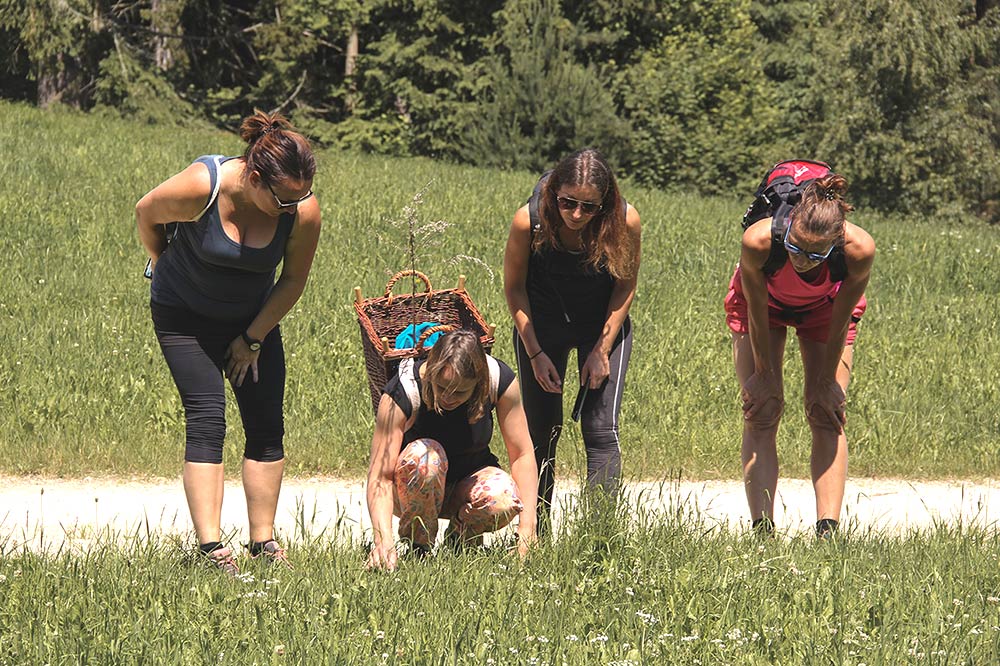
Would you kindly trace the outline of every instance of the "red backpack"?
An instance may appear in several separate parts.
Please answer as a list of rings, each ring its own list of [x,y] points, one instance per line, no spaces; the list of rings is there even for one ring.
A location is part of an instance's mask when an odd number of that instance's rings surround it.
[[[818,161],[799,159],[779,162],[766,173],[755,193],[754,198],[743,217],[742,226],[744,230],[756,222],[767,217],[771,217],[771,250],[763,269],[765,275],[773,275],[782,267],[787,259],[787,253],[783,241],[791,211],[798,202],[806,186],[814,180],[828,175],[832,170],[828,164]],[[828,260],[831,278],[835,282],[843,280],[846,275],[846,262],[841,247],[836,247]]]

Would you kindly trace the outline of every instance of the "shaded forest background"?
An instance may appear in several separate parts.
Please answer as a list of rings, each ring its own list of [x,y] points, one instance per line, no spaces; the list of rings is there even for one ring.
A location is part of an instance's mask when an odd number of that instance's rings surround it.
[[[969,214],[1000,222],[1000,2],[996,0],[591,0],[120,0],[0,0],[0,96],[46,107],[55,104],[179,127],[208,123],[231,129],[252,109],[280,110],[321,145],[393,155],[418,155],[500,168],[540,169],[583,144],[601,147],[623,175],[650,186],[714,193],[750,192],[769,163],[792,156],[824,158],[849,177],[855,201],[887,211],[941,215],[952,221]]]

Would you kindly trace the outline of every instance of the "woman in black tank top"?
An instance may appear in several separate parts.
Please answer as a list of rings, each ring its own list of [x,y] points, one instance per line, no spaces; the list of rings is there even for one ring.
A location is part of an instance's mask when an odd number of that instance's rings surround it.
[[[518,384],[510,368],[485,354],[476,335],[466,329],[445,334],[433,345],[425,362],[403,361],[398,374],[387,383],[378,407],[367,484],[367,503],[373,531],[373,544],[367,566],[394,570],[397,565],[397,542],[392,532],[392,516],[399,516],[399,537],[416,554],[426,555],[434,545],[439,517],[450,520],[446,538],[459,544],[481,541],[483,533],[500,529],[518,515],[518,552],[523,556],[534,541],[536,532],[537,470],[521,402]],[[494,410],[510,463],[510,474],[505,473],[490,450]]]
[[[316,164],[309,144],[281,115],[258,112],[243,121],[240,132],[248,147],[241,158],[204,157],[147,193],[135,206],[139,236],[149,255],[152,275],[151,308],[155,332],[185,408],[186,442],[183,482],[200,548],[211,563],[231,575],[239,572],[231,549],[220,542],[224,471],[221,458],[225,433],[225,397],[223,374],[229,379],[238,403],[246,437],[242,471],[248,509],[251,556],[287,563],[283,550],[274,539],[273,526],[283,471],[283,404],[285,365],[279,322],[300,298],[307,280],[320,233],[320,209],[311,189]],[[177,228],[168,246],[166,225]],[[275,283],[277,264],[283,267]]]
[[[641,227],[638,212],[624,201],[608,163],[596,150],[587,148],[568,156],[540,180],[528,205],[518,210],[512,223],[504,257],[504,285],[507,302],[514,321],[514,339],[525,409],[540,474],[539,528],[544,529],[552,500],[555,450],[562,426],[562,387],[570,350],[576,349],[581,382],[574,417],[580,418],[588,462],[588,487],[599,487],[616,497],[620,471],[618,417],[632,342],[629,309],[635,294],[640,255]]]

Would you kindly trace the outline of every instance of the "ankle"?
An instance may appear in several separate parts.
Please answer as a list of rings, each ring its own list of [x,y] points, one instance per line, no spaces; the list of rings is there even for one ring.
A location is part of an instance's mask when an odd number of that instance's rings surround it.
[[[211,542],[206,542],[199,545],[199,550],[204,554],[208,554],[223,547],[222,542],[216,541],[209,541]]]
[[[762,536],[773,536],[775,531],[775,526],[773,520],[768,517],[761,517],[752,521],[751,530],[756,534]]]
[[[838,531],[839,523],[836,519],[828,518],[822,518],[816,522],[815,529],[817,537],[822,538],[828,538],[833,536]]]

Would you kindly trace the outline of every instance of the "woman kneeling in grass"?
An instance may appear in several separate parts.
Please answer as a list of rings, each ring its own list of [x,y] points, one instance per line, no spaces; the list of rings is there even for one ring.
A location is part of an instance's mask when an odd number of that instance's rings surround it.
[[[747,498],[755,530],[770,534],[773,529],[773,510],[778,471],[776,436],[783,409],[782,365],[788,325],[796,328],[804,369],[806,414],[812,433],[811,473],[816,496],[817,536],[827,537],[836,530],[843,500],[847,471],[847,443],[844,431],[847,388],[851,374],[856,327],[867,305],[863,293],[869,280],[876,247],[869,233],[845,220],[845,215],[854,209],[842,199],[848,183],[843,177],[832,173],[808,184],[799,203],[791,210],[783,238],[782,263],[775,271],[764,271],[772,246],[772,219],[768,216],[749,227],[743,235],[740,261],[732,279],[725,303],[728,325],[732,331],[735,366],[742,391],[744,417],[742,455]]]
[[[396,541],[392,533],[392,515],[399,515],[399,537],[418,555],[428,554],[436,538],[439,517],[450,521],[445,537],[460,544],[480,541],[484,533],[502,528],[518,515],[518,552],[523,556],[536,537],[537,468],[515,375],[507,365],[486,355],[473,332],[461,330],[443,335],[431,349],[426,360],[407,359],[401,363],[398,374],[387,383],[378,408],[368,476],[367,499],[374,543],[367,566],[392,570],[397,566]],[[495,409],[510,463],[510,476],[500,469],[497,457],[489,450]]]

